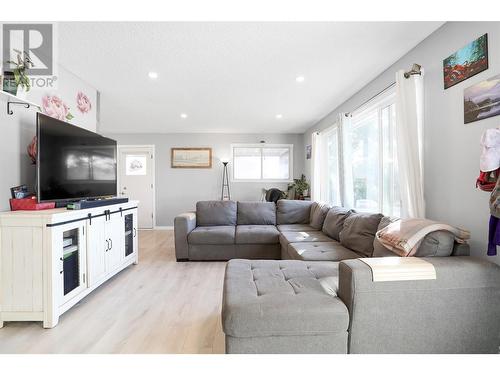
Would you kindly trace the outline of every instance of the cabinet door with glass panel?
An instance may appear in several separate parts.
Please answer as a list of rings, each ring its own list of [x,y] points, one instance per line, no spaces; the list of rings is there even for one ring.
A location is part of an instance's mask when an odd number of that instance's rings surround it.
[[[137,264],[138,242],[138,234],[137,229],[138,223],[137,210],[135,209],[124,213],[124,224],[125,232],[124,237],[125,243],[123,256],[126,261],[135,258]]]
[[[59,296],[59,305],[61,306],[82,292],[87,288],[86,265],[86,223],[84,221],[62,225],[55,228],[52,233],[52,240],[53,248],[56,253],[55,261],[57,262],[54,266],[55,278],[58,282],[57,293]]]

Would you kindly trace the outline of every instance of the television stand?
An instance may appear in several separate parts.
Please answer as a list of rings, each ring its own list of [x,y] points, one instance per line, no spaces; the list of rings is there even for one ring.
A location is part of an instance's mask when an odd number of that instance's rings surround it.
[[[57,325],[60,315],[67,311],[105,282],[124,269],[138,262],[137,200],[104,208],[93,208],[77,211],[73,211],[60,208],[38,211],[9,211],[0,213],[0,259],[2,277],[0,284],[0,329],[4,321],[43,321],[43,328],[51,328]]]

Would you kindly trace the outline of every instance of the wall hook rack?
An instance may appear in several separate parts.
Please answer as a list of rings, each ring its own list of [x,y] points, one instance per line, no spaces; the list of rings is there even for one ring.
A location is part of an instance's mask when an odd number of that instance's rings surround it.
[[[11,109],[11,105],[21,105],[28,109],[33,106],[32,104],[24,102],[7,101],[7,114],[9,115],[13,115],[13,110]],[[40,108],[38,107],[37,107],[38,109]]]

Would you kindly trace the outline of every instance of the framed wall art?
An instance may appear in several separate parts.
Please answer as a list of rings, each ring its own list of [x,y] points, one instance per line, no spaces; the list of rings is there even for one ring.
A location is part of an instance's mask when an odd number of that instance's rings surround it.
[[[500,115],[500,75],[496,75],[496,76],[478,83],[469,87],[464,90],[464,122],[465,124],[495,116]]]
[[[212,148],[171,148],[171,168],[212,168]]]
[[[445,59],[443,61],[444,89],[447,89],[483,71],[488,69],[488,45],[487,34],[484,34],[475,40],[460,49]]]

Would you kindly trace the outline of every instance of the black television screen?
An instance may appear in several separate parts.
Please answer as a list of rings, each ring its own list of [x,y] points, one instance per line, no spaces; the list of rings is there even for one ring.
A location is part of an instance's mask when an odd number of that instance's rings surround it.
[[[116,166],[116,141],[51,117],[37,113],[37,166],[38,198],[39,202],[50,201],[56,201],[73,200],[116,196],[117,189]]]

